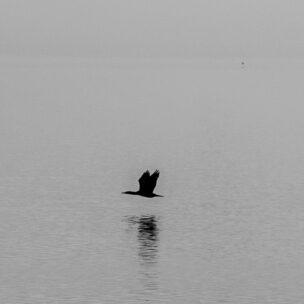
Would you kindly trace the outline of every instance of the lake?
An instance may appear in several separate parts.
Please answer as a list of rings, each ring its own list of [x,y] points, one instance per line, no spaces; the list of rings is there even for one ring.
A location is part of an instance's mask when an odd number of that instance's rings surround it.
[[[304,66],[279,62],[265,63],[251,62],[242,66],[237,62],[193,62],[59,61],[33,60],[29,61],[1,61],[0,66],[0,240],[0,302],[7,304],[37,304],[164,303],[243,304],[264,303],[289,304],[302,303],[304,296],[304,156],[303,130]],[[139,177],[146,170],[160,169],[160,177],[155,192],[165,196],[153,199],[120,194],[127,190],[137,190]]]

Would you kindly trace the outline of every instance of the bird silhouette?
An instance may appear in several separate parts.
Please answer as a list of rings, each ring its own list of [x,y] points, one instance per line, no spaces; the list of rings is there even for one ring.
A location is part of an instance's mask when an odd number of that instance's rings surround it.
[[[149,171],[147,169],[138,180],[139,184],[139,190],[135,192],[131,191],[121,192],[124,194],[137,195],[146,197],[150,198],[157,197],[163,197],[162,195],[158,195],[153,193],[153,189],[154,190],[156,186],[157,180],[159,177],[159,172],[157,169],[151,176]]]

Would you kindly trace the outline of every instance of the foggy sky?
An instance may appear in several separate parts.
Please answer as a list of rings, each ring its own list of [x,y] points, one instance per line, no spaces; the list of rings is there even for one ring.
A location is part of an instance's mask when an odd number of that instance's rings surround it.
[[[304,53],[304,21],[303,17],[304,3],[300,0],[153,0],[0,0],[0,57],[36,57],[116,57],[139,58],[144,57],[227,58],[268,57],[301,57]]]

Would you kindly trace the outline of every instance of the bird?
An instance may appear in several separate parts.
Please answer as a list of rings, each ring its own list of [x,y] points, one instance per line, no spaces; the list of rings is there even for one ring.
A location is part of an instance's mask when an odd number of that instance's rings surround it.
[[[134,191],[130,191],[122,192],[124,194],[137,195],[149,198],[158,197],[163,197],[162,195],[154,194],[153,191],[154,190],[156,186],[157,180],[158,179],[160,174],[159,170],[156,170],[151,176],[150,173],[147,169],[138,180],[139,184],[139,190],[135,192]]]

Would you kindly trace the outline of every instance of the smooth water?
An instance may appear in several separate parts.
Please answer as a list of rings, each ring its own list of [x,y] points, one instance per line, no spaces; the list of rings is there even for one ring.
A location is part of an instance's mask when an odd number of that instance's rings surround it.
[[[268,303],[285,304],[304,303],[304,181],[303,100],[304,96],[303,67],[260,66],[218,65],[214,67],[191,64],[112,64],[76,62],[57,62],[1,63],[0,74],[0,241],[0,302],[5,304],[138,303],[207,303]],[[138,189],[137,180],[145,169],[160,169],[161,175],[155,192],[166,197],[152,199],[123,195],[122,191]]]

